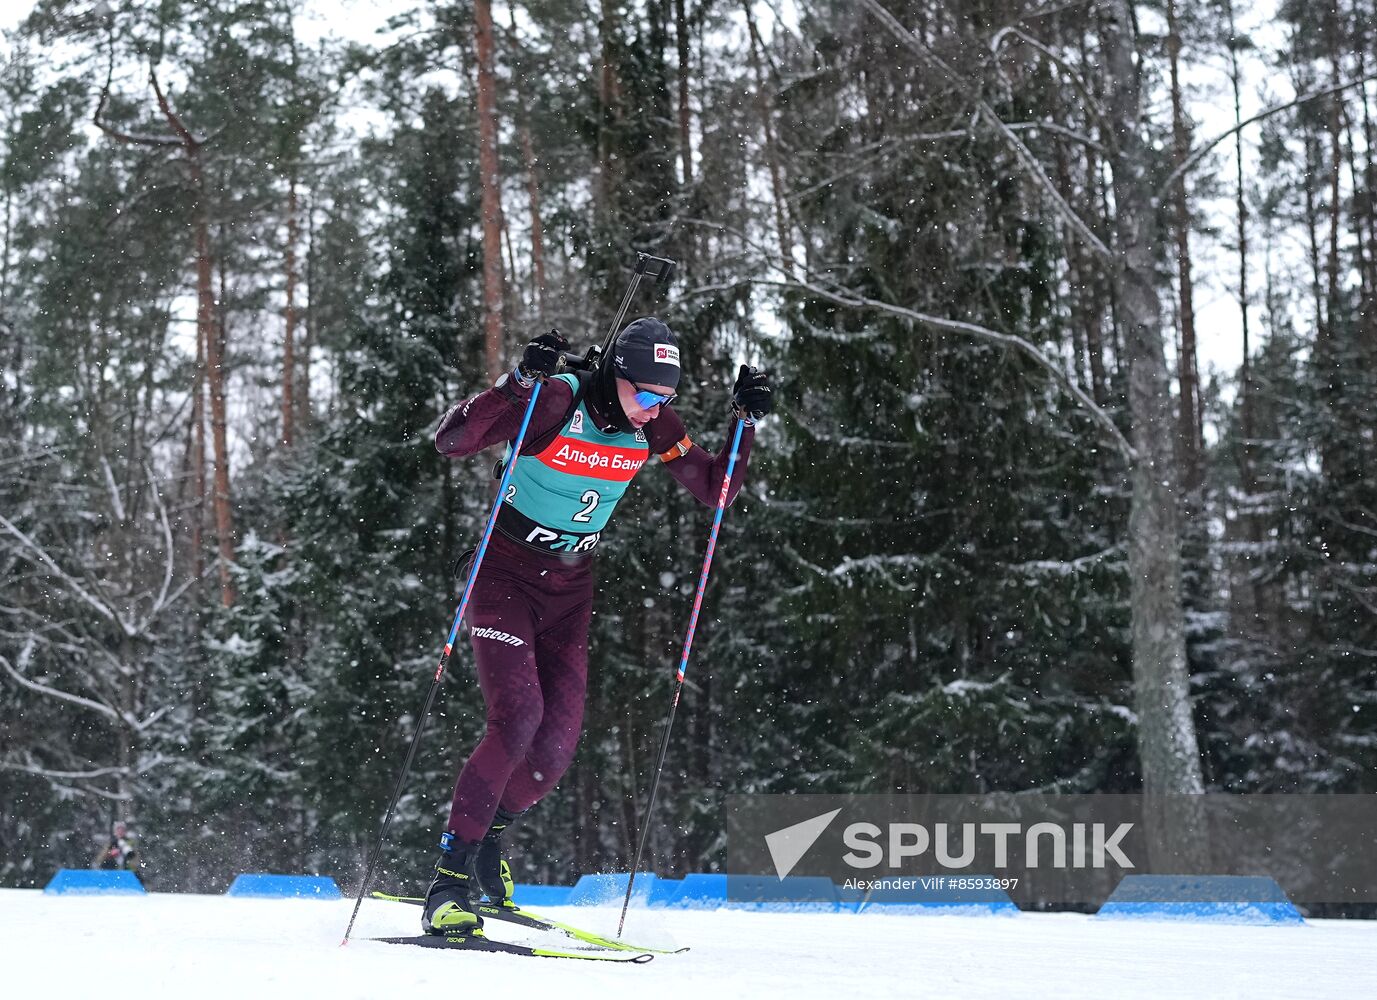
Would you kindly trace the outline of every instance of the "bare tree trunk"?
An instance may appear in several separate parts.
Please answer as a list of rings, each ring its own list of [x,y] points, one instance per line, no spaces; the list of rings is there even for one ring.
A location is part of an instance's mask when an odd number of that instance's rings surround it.
[[[1099,407],[1109,406],[1109,382],[1105,365],[1105,350],[1104,321],[1107,311],[1113,321],[1112,305],[1106,301],[1109,297],[1106,291],[1101,269],[1088,262],[1083,271],[1089,288],[1089,301],[1087,309],[1086,345],[1090,370],[1092,397]],[[1086,202],[1100,207],[1099,220],[1107,219],[1105,186],[1102,180],[1102,162],[1095,150],[1088,147],[1085,151],[1085,182]],[[1089,39],[1086,32],[1080,32],[1078,41],[1082,64],[1090,65]],[[1103,101],[1099,91],[1099,81],[1097,77],[1089,81],[1096,101]],[[1097,235],[1104,241],[1106,234],[1098,230]],[[1093,221],[1087,219],[1092,228],[1100,229]],[[1078,254],[1083,260],[1085,251],[1078,249]]]
[[[311,398],[310,391],[311,369],[311,353],[315,337],[314,286],[315,233],[314,224],[314,202],[308,198],[306,214],[307,220],[307,241],[305,265],[305,292],[306,298],[303,322],[304,335],[299,358],[299,371],[294,390],[296,395],[294,406],[296,421],[304,427],[309,425],[311,418]]]
[[[685,189],[691,188],[693,182],[691,128],[691,110],[689,101],[690,57],[689,31],[684,0],[674,0],[675,6],[676,37],[678,61],[678,120],[679,140],[682,168],[682,184]]]
[[[769,98],[767,84],[760,57],[761,44],[750,0],[743,0],[750,39],[750,60],[756,89],[757,105],[763,128],[767,164],[770,173],[777,233],[780,251],[789,274],[794,275],[792,242],[777,146],[772,119],[772,103]]]
[[[10,316],[10,269],[13,217],[13,192],[7,184],[5,190],[3,247],[0,251],[0,337],[11,345],[11,359],[8,363],[9,370],[15,373],[14,386],[9,408],[0,406],[0,417],[8,411],[17,416],[21,407],[23,387],[22,379],[18,377],[24,352],[23,338]],[[0,431],[8,429],[0,425]]]
[[[1129,527],[1129,552],[1132,650],[1138,739],[1145,792],[1151,794],[1203,792],[1200,756],[1191,704],[1181,592],[1180,538],[1172,409],[1163,342],[1161,306],[1155,283],[1153,251],[1153,193],[1147,171],[1149,151],[1143,137],[1143,117],[1130,0],[1114,0],[1101,10],[1101,40],[1107,77],[1115,83],[1108,93],[1110,118],[1117,126],[1111,162],[1117,212],[1114,277],[1125,332],[1133,444],[1138,454],[1131,471],[1132,496]],[[1188,853],[1198,830],[1171,828],[1161,831],[1173,857]]]
[[[1314,357],[1320,376],[1320,399],[1322,407],[1332,410],[1341,395],[1346,374],[1341,359],[1340,343],[1342,318],[1340,241],[1342,208],[1341,169],[1343,161],[1342,140],[1342,98],[1338,93],[1328,97],[1327,129],[1329,136],[1329,157],[1328,183],[1329,191],[1325,307],[1326,321],[1322,342],[1316,344]],[[1324,34],[1330,60],[1331,83],[1338,84],[1341,78],[1339,30],[1336,5],[1323,7]],[[1331,435],[1320,446],[1320,467],[1327,479],[1335,473],[1339,450]],[[1327,535],[1333,531],[1333,524],[1327,524],[1320,530]]]
[[[523,156],[527,177],[527,190],[531,224],[533,279],[536,310],[539,325],[543,328],[546,322],[546,280],[543,239],[543,228],[541,214],[538,177],[538,166],[528,125],[523,122],[519,130]]]
[[[543,229],[540,206],[539,183],[539,167],[528,122],[517,101],[514,114],[526,177],[526,186],[530,216],[533,296],[537,325],[543,328],[546,322],[546,280]],[[514,6],[509,6],[509,40],[513,48],[519,75],[524,67],[524,59]]]
[[[1188,493],[1198,488],[1202,478],[1199,435],[1201,422],[1198,381],[1196,373],[1196,338],[1189,242],[1190,218],[1185,181],[1174,185],[1173,192],[1180,312],[1180,349],[1178,358],[1179,420],[1178,438],[1182,473],[1183,487]],[[1170,85],[1173,121],[1173,167],[1179,167],[1189,154],[1190,136],[1185,119],[1179,75],[1179,61],[1181,45],[1175,0],[1167,0],[1166,10],[1168,29],[1167,44],[1170,68]]]
[[[1099,276],[1092,269],[1088,279],[1090,290],[1090,301],[1087,309],[1086,346],[1090,368],[1092,397],[1099,407],[1109,406],[1109,381],[1106,373],[1103,329],[1105,314],[1107,309],[1104,292]]]
[[[206,466],[205,425],[206,344],[204,327],[198,321],[196,333],[196,368],[193,386],[192,415],[192,454],[191,459],[195,501],[192,528],[193,572],[194,578],[199,579],[204,571],[204,542],[203,533],[206,516],[207,488],[205,470]]]
[[[1304,193],[1305,217],[1308,236],[1308,250],[1311,273],[1311,289],[1317,344],[1322,345],[1326,342],[1326,324],[1322,286],[1322,271],[1320,260],[1317,220],[1318,207],[1313,187],[1309,180],[1319,168],[1318,142],[1308,130],[1305,136],[1306,162],[1306,178],[1302,185]]]
[[[610,212],[612,187],[614,182],[611,158],[611,128],[615,119],[615,106],[617,98],[616,72],[614,63],[613,34],[615,25],[614,0],[601,0],[600,38],[601,44],[599,86],[599,120],[597,150],[598,187],[597,191],[596,212],[599,218],[606,220]]]
[[[1088,325],[1085,284],[1086,280],[1073,231],[1069,224],[1063,224],[1063,242],[1066,249],[1066,281],[1068,288],[1068,330],[1071,342],[1073,378],[1084,389],[1087,383],[1085,365],[1088,355],[1085,332]],[[1078,196],[1074,190],[1065,144],[1057,143],[1055,149],[1057,183],[1062,197],[1072,203]]]
[[[1248,218],[1244,179],[1244,165],[1242,129],[1235,132],[1236,178],[1236,233],[1239,271],[1238,300],[1240,308],[1242,339],[1241,401],[1240,405],[1243,442],[1242,455],[1243,476],[1245,489],[1250,490],[1254,487],[1251,450],[1254,431],[1252,424],[1252,395],[1250,326],[1248,280]],[[1236,127],[1241,124],[1241,75],[1238,63],[1235,20],[1232,0],[1225,0],[1229,34],[1230,73]]]
[[[1340,181],[1343,160],[1341,112],[1343,99],[1336,94],[1328,98],[1328,128],[1330,144],[1329,189],[1330,194],[1326,305],[1330,338],[1336,334],[1336,317],[1339,311],[1340,267],[1339,251],[1342,201]],[[1341,79],[1337,14],[1333,6],[1325,6],[1324,24],[1331,62],[1331,83],[1337,85]]]
[[[1364,139],[1363,166],[1360,183],[1354,151],[1354,188],[1366,191],[1363,213],[1367,227],[1365,240],[1368,271],[1364,277],[1361,316],[1371,363],[1377,363],[1377,172],[1374,168],[1374,143],[1377,139],[1374,128],[1367,88],[1365,83],[1359,92],[1362,105],[1362,131]],[[1370,32],[1370,11],[1358,5],[1356,13],[1357,30],[1353,47],[1358,55],[1357,76],[1366,79],[1368,46],[1374,41]],[[1364,238],[1360,238],[1360,245],[1364,243]]]
[[[1244,177],[1244,154],[1242,132],[1240,128],[1234,135],[1236,166],[1235,181],[1236,237],[1238,257],[1238,301],[1241,315],[1242,355],[1239,404],[1241,445],[1237,456],[1242,490],[1247,498],[1255,496],[1258,488],[1253,453],[1256,432],[1254,421],[1254,390],[1251,361],[1252,352],[1248,284],[1248,215]],[[1241,620],[1256,622],[1259,611],[1259,592],[1253,580],[1251,561],[1262,539],[1259,519],[1251,512],[1251,498],[1240,518],[1243,536],[1252,546],[1242,560],[1243,570],[1236,601],[1242,608]],[[1225,0],[1229,37],[1228,45],[1235,126],[1241,125],[1241,74],[1238,62],[1238,45],[1232,0]]]
[[[1354,254],[1357,273],[1359,278],[1357,320],[1364,331],[1370,321],[1368,306],[1371,286],[1372,262],[1369,255],[1370,245],[1366,226],[1368,211],[1363,202],[1370,204],[1371,199],[1360,194],[1354,200],[1352,210],[1349,214],[1349,222],[1354,242]],[[1361,193],[1364,188],[1364,181],[1358,161],[1359,156],[1354,134],[1354,124],[1350,115],[1345,114],[1345,130],[1347,150],[1346,161],[1352,192]]]
[[[165,137],[129,134],[112,128],[100,119],[108,100],[113,68],[113,53],[109,72],[93,115],[93,123],[109,136],[123,143],[163,149],[180,148],[187,159],[193,195],[191,207],[196,258],[197,316],[198,353],[203,343],[206,351],[204,372],[210,395],[215,488],[213,502],[218,538],[222,603],[228,606],[236,599],[230,578],[230,567],[234,560],[233,520],[230,505],[230,487],[225,408],[223,331],[216,331],[208,211],[202,155],[204,141],[194,136],[171,105],[161,87],[155,71],[151,68],[148,76],[160,110],[174,135]],[[204,486],[198,483],[198,496],[204,497]],[[203,460],[198,462],[198,476],[203,466]],[[197,450],[203,456],[203,446]]]
[[[505,213],[501,213],[501,235],[506,257],[506,272],[509,278],[504,284],[504,312],[519,329],[524,320],[525,306],[519,291],[519,278],[511,236],[509,221]],[[505,295],[511,295],[509,300]]]
[[[296,388],[295,381],[295,339],[296,309],[295,298],[297,278],[296,267],[296,246],[298,241],[297,166],[294,162],[291,168],[287,207],[287,240],[285,257],[286,283],[285,325],[282,368],[281,439],[283,445],[289,448],[293,445],[294,423],[293,419]]]
[[[477,68],[477,108],[479,124],[479,157],[483,235],[483,282],[485,354],[488,382],[494,382],[503,367],[503,274],[501,236],[502,229],[498,159],[493,52],[493,26],[490,0],[477,0],[474,7]]]
[[[230,504],[230,483],[227,432],[224,354],[224,326],[216,323],[214,296],[212,288],[212,262],[202,167],[198,148],[188,147],[188,156],[192,166],[193,186],[196,193],[195,232],[197,283],[197,324],[207,346],[207,382],[209,390],[213,457],[213,506],[218,546],[222,604],[228,608],[234,603],[235,595],[230,575],[230,568],[235,558],[232,514]]]
[[[4,202],[3,245],[0,249],[0,321],[8,325],[7,313],[9,302],[9,283],[13,217],[13,191],[6,185]]]

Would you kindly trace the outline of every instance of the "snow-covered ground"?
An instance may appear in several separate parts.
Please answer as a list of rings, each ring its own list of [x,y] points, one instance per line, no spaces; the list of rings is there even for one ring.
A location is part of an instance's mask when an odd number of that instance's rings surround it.
[[[0,890],[0,949],[2,996],[58,998],[330,998],[517,996],[525,998],[646,996],[654,1000],[833,996],[1172,998],[1377,997],[1377,922],[1314,921],[1302,928],[1101,921],[1077,914],[1025,914],[1014,917],[915,917],[636,910],[629,919],[626,938],[650,945],[692,945],[690,953],[657,957],[646,965],[611,965],[425,950],[367,942],[369,935],[415,933],[418,911],[402,904],[367,901],[349,947],[338,946],[352,902],[249,900],[214,896],[50,897],[32,890]],[[616,909],[563,909],[546,912],[602,932],[615,928]],[[497,924],[491,936],[564,947],[568,939],[538,940]]]

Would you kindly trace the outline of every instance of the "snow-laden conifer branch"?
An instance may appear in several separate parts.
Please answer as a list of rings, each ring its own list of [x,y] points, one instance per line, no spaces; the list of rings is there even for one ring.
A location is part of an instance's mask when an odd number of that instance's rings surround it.
[[[872,517],[854,517],[820,516],[807,513],[802,502],[781,500],[766,494],[753,499],[766,507],[785,516],[809,523],[823,524],[835,527],[855,527],[872,528],[884,519]],[[934,516],[928,512],[913,519]]]
[[[1047,176],[1036,158],[982,97],[974,97],[980,115],[1003,135],[1019,160],[1051,201],[1059,213],[1091,248],[1104,258],[1113,256],[1109,249],[1070,205]],[[923,59],[937,68],[950,80],[960,80],[962,76],[930,49],[876,0],[861,0],[861,4],[901,42]]]
[[[51,787],[61,800],[64,795],[72,797],[94,795],[114,802],[129,802],[134,799],[130,792],[109,791],[95,784],[84,786],[76,787],[62,783],[59,779],[50,779]]]
[[[897,555],[871,555],[859,557],[846,557],[838,565],[825,572],[829,577],[846,581],[849,586],[852,576],[870,574],[877,576],[894,589],[901,592],[910,592],[916,589],[917,584],[897,579],[892,571],[925,567],[931,563],[931,558],[925,555],[901,554]]]
[[[1016,155],[1062,216],[1091,248],[1102,257],[1107,258],[1113,256],[1109,249],[1070,205],[1046,174],[1038,160],[1021,140],[997,114],[982,101],[981,113],[995,128],[1003,134]]]
[[[757,284],[804,291],[840,305],[870,309],[896,316],[930,327],[968,335],[1018,350],[1046,370],[1068,395],[1075,399],[1100,428],[1106,438],[1129,463],[1136,461],[1137,452],[1108,415],[1059,365],[1026,339],[1017,335],[1004,333],[966,321],[947,319],[867,297],[848,290],[832,290],[810,281],[780,281],[754,280]]]
[[[1005,563],[1008,572],[1028,577],[1038,576],[1047,577],[1065,577],[1080,574],[1097,568],[1112,557],[1121,556],[1126,552],[1126,547],[1121,542],[1096,552],[1068,560],[1031,560],[1018,563]]]
[[[1108,150],[1101,142],[1089,136],[1070,128],[1048,121],[1030,121],[1028,122],[1009,123],[1005,126],[1012,132],[1025,131],[1045,131],[1068,139],[1094,151],[1101,155],[1108,155]]]
[[[72,593],[106,619],[120,626],[126,634],[132,634],[128,624],[122,620],[115,610],[94,595],[60,567],[46,551],[4,515],[0,515],[0,526],[17,538],[33,559],[43,564],[68,586]]]
[[[1289,101],[1269,107],[1242,121],[1211,139],[1193,152],[1167,177],[1154,194],[1154,202],[1160,204],[1174,185],[1195,167],[1199,161],[1219,144],[1253,123],[1319,98],[1344,91],[1377,79],[1377,71],[1359,78],[1345,81],[1305,93]]]
[[[815,575],[848,587],[852,585],[854,576],[868,574],[877,577],[886,585],[899,592],[911,592],[917,590],[917,584],[896,578],[894,571],[925,569],[939,562],[945,564],[943,557],[924,554],[874,555],[858,557],[847,557],[833,567],[824,567],[810,561],[800,554],[793,546],[787,545],[782,548],[788,557]]]
[[[864,296],[848,289],[831,290],[812,281],[787,277],[783,280],[751,278],[740,281],[698,286],[685,292],[690,296],[737,290],[743,283],[805,291],[840,305],[886,312],[927,326],[965,334],[1019,350],[1051,374],[1055,382],[1083,408],[1100,428],[1106,438],[1130,465],[1137,460],[1137,452],[1108,415],[1059,365],[1026,339],[1013,334],[1007,334],[970,322],[942,318]],[[722,223],[696,219],[679,219],[684,223],[728,232],[759,253],[761,260],[787,276],[789,272],[774,252],[759,245],[748,235]]]
[[[26,761],[0,760],[0,770],[8,770],[51,779],[72,780],[93,780],[97,778],[113,776],[127,776],[130,772],[130,768],[119,766],[102,767],[79,771],[50,769],[32,762],[31,755],[25,755]]]
[[[815,441],[844,448],[906,449],[910,447],[909,443],[902,441],[894,441],[855,435],[831,435],[819,430],[809,420],[800,420],[797,424],[801,430]]]
[[[884,158],[885,154],[905,146],[950,139],[969,138],[971,134],[970,127],[933,132],[928,132],[899,137],[872,144],[870,148],[857,151],[859,161],[823,179],[788,193],[784,199],[792,205],[822,189],[863,171]]]
[[[1342,589],[1347,592],[1349,596],[1371,614],[1377,617],[1377,604],[1370,600],[1370,594],[1366,589],[1355,585],[1337,574],[1333,578],[1336,584]]]
[[[997,55],[1006,37],[1013,36],[1042,54],[1062,70],[1083,101],[1087,111],[1101,129],[1105,129],[1105,116],[1095,97],[1078,72],[1072,66],[1050,47],[1015,26],[1007,26],[999,30],[991,39],[989,45],[992,54]]]
[[[1320,513],[1322,518],[1345,529],[1377,538],[1377,529],[1369,528],[1362,525],[1350,522],[1332,510],[1325,510]],[[1377,520],[1372,511],[1360,507],[1361,512]]]
[[[40,694],[77,705],[94,711],[114,721],[124,721],[119,713],[109,706],[99,702],[33,681],[20,673],[7,657],[0,653],[0,667],[18,684],[22,687]]]
[[[861,159],[847,167],[823,179],[789,193],[784,197],[788,203],[794,204],[821,190],[863,171],[880,162],[885,155],[906,146],[952,139],[970,139],[979,115],[973,117],[971,127],[913,134],[883,141],[857,151]],[[1006,123],[1006,127],[1010,132],[1027,131],[1044,131],[1062,136],[1106,156],[1105,146],[1092,137],[1055,123],[1043,121]]]

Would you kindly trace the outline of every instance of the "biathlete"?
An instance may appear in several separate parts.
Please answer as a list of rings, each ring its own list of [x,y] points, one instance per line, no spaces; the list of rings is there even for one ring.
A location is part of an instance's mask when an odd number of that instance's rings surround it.
[[[544,381],[466,613],[486,714],[486,731],[460,772],[422,920],[425,932],[450,935],[471,932],[482,925],[475,905],[482,894],[500,905],[511,896],[511,878],[501,841],[517,818],[551,791],[572,761],[583,722],[596,546],[616,506],[642,465],[657,455],[670,475],[707,506],[716,505],[729,457],[730,442],[714,457],[692,442],[673,407],[681,369],[677,339],[661,320],[645,317],[626,326],[592,372],[555,374],[568,342],[554,331],[531,340],[515,370],[446,413],[435,435],[436,449],[454,459],[515,439],[537,378]],[[733,416],[745,424],[727,502],[733,501],[743,481],[755,423],[771,410],[772,392],[767,373],[742,365],[732,395]]]

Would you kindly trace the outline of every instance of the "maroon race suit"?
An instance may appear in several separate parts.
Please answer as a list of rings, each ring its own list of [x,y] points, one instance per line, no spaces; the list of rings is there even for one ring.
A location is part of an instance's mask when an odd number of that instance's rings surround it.
[[[498,806],[513,814],[528,809],[550,791],[572,762],[583,721],[588,664],[588,638],[594,582],[591,552],[574,555],[539,551],[503,533],[495,529],[471,595],[466,617],[487,715],[486,732],[458,776],[447,830],[464,842],[478,841],[486,834]],[[452,458],[464,457],[516,437],[531,392],[510,378],[456,406],[442,419],[435,437],[436,450]],[[706,506],[716,506],[729,455],[730,439],[715,458],[689,440],[681,418],[667,405],[643,428],[651,453],[659,456],[668,472]],[[528,442],[539,442],[559,430],[573,401],[574,389],[559,379],[546,380],[526,433]],[[743,481],[754,429],[745,427],[728,499],[733,501]],[[589,401],[588,410],[599,427],[610,426]]]

